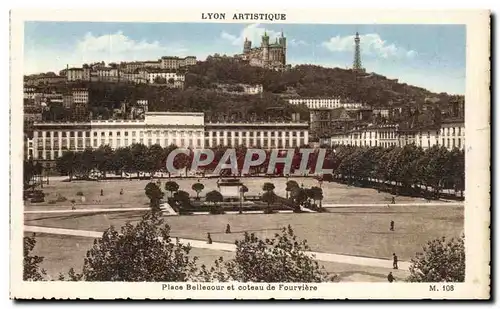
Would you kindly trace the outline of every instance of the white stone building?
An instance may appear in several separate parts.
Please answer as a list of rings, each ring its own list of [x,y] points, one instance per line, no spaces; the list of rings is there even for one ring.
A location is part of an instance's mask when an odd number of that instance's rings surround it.
[[[305,105],[310,109],[334,109],[343,107],[342,103],[340,98],[298,98],[294,99],[289,99],[289,104],[295,105],[299,105],[303,104]]]
[[[211,148],[221,145],[231,147],[243,145],[250,148],[253,147],[268,149],[279,148],[294,148],[309,144],[309,132],[307,123],[294,122],[278,123],[269,122],[259,123],[218,123],[207,123],[205,126],[205,148]]]
[[[165,147],[172,145],[182,148],[189,148],[194,149],[215,147],[221,145],[232,147],[239,145],[244,145],[248,147],[277,148],[292,148],[308,144],[309,140],[308,129],[308,124],[295,122],[283,123],[205,123],[203,113],[157,112],[145,113],[145,120],[121,120],[93,121],[82,123],[34,123],[33,152],[33,159],[38,160],[54,160],[66,150],[81,151],[88,147],[97,148],[102,145],[108,145],[114,149],[138,143],[148,146],[156,144]]]
[[[465,130],[464,121],[457,119],[457,120],[454,119],[450,120],[446,120],[442,122],[441,127],[439,133],[439,144],[445,147],[450,150],[454,148],[464,149],[465,143]]]
[[[73,102],[75,104],[88,104],[89,100],[89,94],[88,89],[82,88],[76,88],[72,90]]]

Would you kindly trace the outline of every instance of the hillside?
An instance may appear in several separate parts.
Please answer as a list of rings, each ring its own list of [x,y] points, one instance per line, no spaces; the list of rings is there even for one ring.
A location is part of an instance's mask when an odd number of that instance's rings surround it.
[[[310,65],[299,65],[288,71],[282,72],[271,71],[256,67],[252,67],[235,61],[229,58],[220,58],[199,63],[195,66],[191,67],[186,77],[186,87],[212,88],[214,83],[235,83],[262,84],[265,91],[280,95],[295,94],[304,97],[325,97],[338,96],[369,104],[373,106],[386,106],[392,103],[401,102],[423,102],[427,98],[437,97],[441,100],[448,100],[448,94],[436,94],[422,88],[405,84],[377,74],[358,74],[354,71],[337,68],[327,68]]]
[[[113,109],[119,109],[124,102],[128,111],[138,100],[147,99],[150,111],[164,111],[205,112],[209,117],[246,120],[255,119],[265,120],[276,119],[289,119],[292,112],[300,112],[302,121],[309,118],[307,108],[301,106],[292,106],[287,103],[287,97],[340,97],[368,104],[374,107],[404,107],[424,111],[414,116],[417,120],[410,123],[430,123],[429,119],[433,118],[431,110],[439,110],[445,113],[451,109],[452,102],[463,100],[463,96],[450,96],[445,93],[436,94],[419,87],[404,84],[377,74],[358,73],[338,68],[327,68],[310,65],[299,65],[287,71],[281,72],[250,66],[230,58],[213,58],[188,68],[185,78],[185,87],[181,90],[155,85],[124,83],[98,82],[61,83],[44,90],[64,93],[75,87],[84,87],[89,89],[89,107],[95,117],[110,118],[113,114]],[[262,84],[265,93],[254,95],[235,95],[218,90],[217,84]],[[64,113],[56,113],[62,115],[50,118],[65,118]],[[428,106],[421,108],[426,101]]]

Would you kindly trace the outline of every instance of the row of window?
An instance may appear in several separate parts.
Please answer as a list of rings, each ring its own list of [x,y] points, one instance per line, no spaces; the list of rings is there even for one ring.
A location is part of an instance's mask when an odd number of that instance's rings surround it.
[[[463,130],[462,129],[461,127],[456,127],[458,128],[453,127],[451,128],[442,128],[442,132],[440,132],[444,135],[450,136],[451,135],[455,136],[456,131],[458,136],[462,135]],[[444,133],[446,134],[443,134]]]
[[[301,143],[296,143],[296,140],[285,140],[284,145],[282,140],[263,140],[255,138],[244,138],[240,141],[230,139],[226,140],[223,138],[212,138],[212,145],[225,145],[230,146],[234,143],[236,145],[240,143],[249,145],[250,146],[262,146],[266,147],[270,144],[272,148],[277,145],[281,146],[285,145],[294,147]],[[76,147],[81,148],[92,147],[96,148],[102,145],[108,145],[111,147],[125,147],[137,143],[144,144],[144,138],[134,139],[124,139],[122,145],[122,139],[100,139],[100,145],[98,139],[94,138],[91,146],[90,138],[80,138],[76,140]],[[58,138],[48,139],[43,144],[43,139],[39,138],[37,141],[38,149],[58,149],[60,144],[62,149],[66,147],[73,148],[75,147],[75,139],[61,138],[61,145]],[[193,139],[186,139],[179,139],[180,147],[193,147],[194,145]],[[177,141],[175,138],[171,140],[167,139],[163,139],[163,145],[166,146],[172,144],[177,145]],[[160,145],[162,140],[149,138],[146,145],[150,146],[154,143]],[[201,139],[195,139],[197,147],[201,147]],[[205,139],[205,146],[210,146],[210,139],[209,138]],[[301,138],[302,144],[305,138]]]
[[[70,141],[70,145],[59,148],[46,147],[44,148],[39,145],[36,159],[47,159],[54,160],[57,156],[61,155],[63,151],[67,150],[76,151],[82,151],[86,148],[90,147],[90,142],[88,139],[84,140],[80,140],[75,144],[73,140]],[[305,140],[302,138],[299,140],[285,140],[285,143],[281,140],[266,140],[262,141],[259,139],[248,139],[242,142],[248,147],[261,147],[294,148],[305,144]],[[196,143],[196,147],[201,148],[202,139],[190,140],[180,139],[178,145],[176,139],[173,139],[169,144],[166,139],[164,145],[177,145],[182,148],[187,147],[191,148],[195,147],[194,143]],[[238,146],[239,143],[232,144],[231,140],[224,143],[224,139],[205,139],[205,147],[213,147],[217,145]],[[114,145],[114,140],[110,140],[108,144],[111,148],[116,148],[129,146],[129,140],[124,140],[123,146],[119,138]],[[158,138],[154,141],[148,138],[146,146],[150,146],[154,144],[160,145],[160,141]],[[93,147],[98,148],[98,143],[97,139],[93,139]],[[138,139],[139,143],[144,143],[144,139]],[[137,143],[135,139],[132,139],[131,144]],[[105,141],[101,139],[101,145],[105,145]],[[45,152],[45,158],[43,155]]]
[[[261,136],[261,131],[241,131],[241,137],[246,137],[248,132],[248,137],[277,137],[297,137],[297,131],[291,131],[293,132],[285,131],[286,132],[280,131],[277,132],[273,131],[264,131]],[[201,131],[192,132],[194,131],[171,131],[171,136],[176,137],[178,132],[180,137],[184,137],[186,133],[189,137],[193,136],[201,137]],[[90,131],[69,131],[69,137],[90,137]],[[118,137],[122,136],[122,131],[101,131],[100,134],[101,137],[110,136],[108,137],[114,136]],[[142,137],[146,136],[150,137],[154,136],[157,137],[161,136],[161,131],[158,130],[153,132],[149,131],[145,133],[144,131],[139,131],[139,136]],[[223,136],[224,131],[205,131],[205,137],[212,137]],[[52,133],[56,137],[58,136],[58,132],[48,131],[41,131],[40,133],[42,137],[50,137]],[[233,132],[228,130],[225,135],[228,137],[233,137]],[[68,137],[68,132],[62,130],[61,135],[63,137]],[[240,132],[238,131],[234,131],[234,137],[240,137]],[[306,132],[300,131],[298,136],[304,137]],[[129,131],[123,131],[123,136],[129,136]],[[136,137],[136,131],[131,131],[131,137]],[[94,131],[92,136],[97,137],[99,132]],[[169,131],[162,131],[163,135],[167,135]]]

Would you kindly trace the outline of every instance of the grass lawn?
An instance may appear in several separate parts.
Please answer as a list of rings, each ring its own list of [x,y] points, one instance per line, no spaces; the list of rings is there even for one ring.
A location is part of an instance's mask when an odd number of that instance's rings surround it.
[[[81,272],[84,260],[87,250],[91,248],[93,242],[92,238],[45,234],[37,233],[36,238],[37,242],[33,254],[45,257],[40,267],[45,269],[49,278],[57,279],[60,272],[66,274],[72,266],[77,272]],[[328,262],[319,262],[329,274],[337,274],[341,281],[374,282],[380,281],[385,283],[388,270],[380,268]],[[213,261],[221,256],[226,260],[230,259],[234,257],[234,253],[204,249],[192,248],[190,255],[198,258],[197,264],[201,266],[204,264],[209,267],[213,265]],[[393,271],[396,278],[404,278],[409,274],[405,271],[401,270]],[[25,233],[30,236],[32,233]]]
[[[165,217],[165,221],[170,225],[172,236],[195,239],[206,239],[207,232],[211,232],[213,241],[234,243],[235,239],[240,239],[245,231],[252,232],[261,237],[271,237],[282,228],[290,224],[299,237],[307,240],[313,251],[390,259],[394,251],[401,260],[409,260],[429,240],[444,236],[449,237],[458,237],[463,232],[463,206],[423,206],[373,207],[332,208],[329,213],[275,214],[268,215],[262,214],[179,216]],[[29,225],[87,230],[102,231],[111,225],[118,227],[128,222],[140,220],[141,212],[130,212],[91,214],[25,214],[25,224]],[[389,232],[389,222],[395,220],[395,232]],[[232,234],[224,234],[226,224],[231,224]]]
[[[147,207],[149,202],[144,193],[144,188],[149,181],[145,180],[130,180],[84,181],[63,182],[59,180],[55,180],[44,186],[43,190],[46,195],[45,202],[34,204],[26,203],[26,210],[42,209],[46,210],[57,209],[71,209],[71,200],[75,200],[76,208],[95,208],[104,207],[109,208],[132,207]],[[323,203],[344,204],[352,204],[375,203],[386,204],[390,202],[392,195],[384,192],[379,193],[374,189],[351,187],[343,184],[324,182],[322,185],[324,198]],[[249,189],[248,195],[257,195],[262,192],[262,186],[264,182],[271,182],[276,186],[275,193],[281,196],[286,197],[286,178],[263,178],[252,177],[240,179]],[[181,190],[187,191],[192,197],[197,195],[190,187],[198,180],[194,179],[172,179],[179,184]],[[206,188],[200,193],[200,197],[212,190],[217,190],[217,179],[199,179]],[[318,186],[318,182],[311,178],[290,178],[307,188],[313,186]],[[397,197],[397,203],[420,202],[426,203],[424,199],[408,197]],[[59,195],[65,197],[68,201],[53,203],[48,202],[52,200],[55,201]],[[84,194],[85,200],[75,194],[80,191]],[[162,191],[167,180],[162,178]],[[100,196],[100,189],[104,190],[104,195]],[[124,195],[118,194],[122,188]]]

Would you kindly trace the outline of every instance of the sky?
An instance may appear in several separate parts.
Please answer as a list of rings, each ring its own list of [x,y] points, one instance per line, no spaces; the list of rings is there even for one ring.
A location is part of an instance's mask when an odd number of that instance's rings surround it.
[[[291,64],[313,64],[328,67],[352,68],[354,53],[354,36],[356,31],[360,33],[362,66],[369,72],[374,72],[413,85],[422,87],[435,92],[446,92],[450,94],[465,94],[465,70],[466,30],[464,25],[386,25],[376,24],[354,25],[328,24],[242,24],[220,23],[114,23],[92,22],[26,22],[24,44],[24,73],[29,74],[52,71],[57,73],[68,65],[72,67],[95,61],[115,62],[137,60],[155,60],[163,56],[184,56],[193,55],[202,60],[214,53],[231,55],[242,52],[244,39],[248,37],[254,47],[260,46],[261,36],[266,30],[272,41],[283,32],[287,40],[287,62]]]

